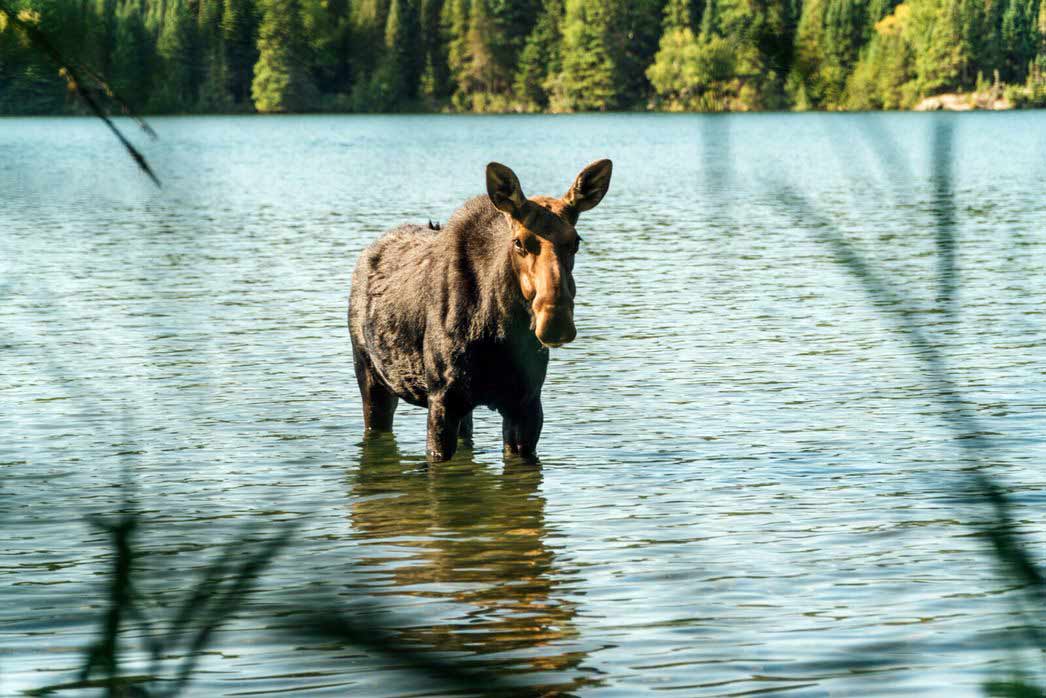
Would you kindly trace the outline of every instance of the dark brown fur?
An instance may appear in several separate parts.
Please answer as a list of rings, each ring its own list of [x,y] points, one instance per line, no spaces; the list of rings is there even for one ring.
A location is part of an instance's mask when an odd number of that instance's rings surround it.
[[[427,450],[432,460],[446,460],[454,454],[458,437],[471,441],[473,408],[484,404],[502,414],[505,452],[533,457],[543,422],[540,395],[551,347],[573,340],[573,260],[579,239],[574,227],[579,213],[599,203],[609,185],[612,164],[604,159],[584,169],[563,199],[545,197],[525,198],[512,171],[494,162],[487,169],[488,195],[469,199],[443,227],[405,224],[388,232],[361,254],[353,278],[349,307],[349,330],[367,430],[390,431],[398,399],[429,409]]]

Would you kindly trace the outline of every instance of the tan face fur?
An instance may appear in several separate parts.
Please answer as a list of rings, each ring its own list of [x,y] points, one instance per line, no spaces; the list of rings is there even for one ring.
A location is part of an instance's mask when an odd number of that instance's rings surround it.
[[[526,200],[514,173],[503,165],[492,163],[487,167],[487,192],[496,207],[506,215],[512,231],[510,255],[522,295],[530,305],[534,319],[534,331],[539,341],[547,347],[557,347],[572,341],[576,335],[573,314],[576,288],[572,273],[580,239],[575,227],[579,213],[595,206],[604,196],[609,186],[612,169],[610,160],[600,160],[585,168],[562,198],[538,196]]]

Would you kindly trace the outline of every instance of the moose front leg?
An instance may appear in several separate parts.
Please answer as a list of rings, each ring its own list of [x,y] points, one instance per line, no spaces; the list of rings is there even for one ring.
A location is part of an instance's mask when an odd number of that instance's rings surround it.
[[[449,460],[455,454],[460,426],[464,415],[462,410],[458,409],[444,396],[430,396],[428,403],[427,454],[430,461],[437,462]]]
[[[536,447],[541,433],[543,422],[543,413],[540,398],[536,398],[531,402],[526,404],[517,409],[503,411],[503,431],[504,455],[517,455],[527,459],[536,459]]]

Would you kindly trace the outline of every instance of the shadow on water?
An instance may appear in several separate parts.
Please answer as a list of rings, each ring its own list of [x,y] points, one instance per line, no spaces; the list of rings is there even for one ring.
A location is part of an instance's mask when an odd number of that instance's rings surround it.
[[[810,230],[819,243],[830,251],[836,263],[858,282],[870,303],[904,341],[920,368],[929,394],[937,405],[936,416],[950,430],[963,467],[950,487],[953,506],[972,506],[980,510],[970,523],[975,535],[986,540],[1002,575],[1018,592],[1012,603],[1018,623],[1003,636],[993,640],[1011,652],[1009,676],[987,682],[983,688],[989,696],[1028,697],[1046,695],[1029,677],[1030,671],[1019,652],[1028,648],[1040,655],[1046,650],[1042,613],[1046,607],[1046,576],[1022,540],[1023,534],[1012,512],[1013,506],[991,469],[993,451],[999,446],[977,416],[977,407],[965,394],[949,356],[946,341],[921,322],[920,310],[900,281],[883,265],[876,264],[853,243],[834,219],[790,185],[767,182],[767,189],[774,191],[781,210],[791,217],[796,226]],[[942,316],[947,324],[958,326],[959,268],[957,262],[959,246],[955,184],[955,121],[951,118],[935,121],[929,144],[931,152],[929,230],[933,237],[936,262],[936,293],[932,311]],[[905,193],[916,188],[909,168],[905,167],[896,145],[885,131],[876,129],[864,133],[881,160],[884,171],[891,171],[894,191],[906,199]]]
[[[394,644],[454,654],[461,665],[516,678],[530,695],[563,695],[592,681],[587,678],[567,678],[578,671],[586,655],[569,647],[578,636],[574,621],[576,607],[563,593],[568,576],[559,566],[555,552],[548,544],[541,468],[518,460],[494,467],[476,461],[468,448],[447,463],[433,465],[402,455],[392,434],[383,434],[363,440],[358,466],[348,476],[351,503],[349,512],[362,584],[359,589],[390,601],[397,597],[412,608],[453,608],[453,616],[399,625],[393,631]]]
[[[141,523],[130,498],[115,521],[93,516],[89,521],[109,537],[113,551],[106,607],[100,619],[96,640],[86,647],[78,680],[27,691],[26,695],[43,696],[93,688],[101,689],[110,697],[123,696],[152,698],[181,696],[192,680],[202,653],[209,647],[219,629],[240,610],[264,571],[291,539],[296,529],[291,525],[274,535],[253,526],[247,526],[240,536],[224,546],[213,560],[198,573],[196,581],[161,619],[145,610],[155,604],[141,593],[137,564],[136,532]],[[137,652],[148,657],[147,672],[129,673],[123,669],[125,656]]]

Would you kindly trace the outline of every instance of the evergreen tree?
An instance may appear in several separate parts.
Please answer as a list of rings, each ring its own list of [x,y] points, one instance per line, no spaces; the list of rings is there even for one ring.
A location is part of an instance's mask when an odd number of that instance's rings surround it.
[[[352,67],[353,33],[352,14],[349,0],[307,0],[303,6],[303,20],[311,58],[313,81],[319,91],[332,96],[340,95],[345,96],[351,91],[353,74]]]
[[[200,108],[207,112],[228,111],[232,105],[231,93],[228,89],[228,79],[224,57],[225,52],[222,22],[224,11],[224,0],[198,0],[197,35],[203,60],[202,81],[200,88],[199,103]]]
[[[96,71],[107,81],[111,81],[113,74],[113,55],[117,48],[117,0],[97,0],[95,10],[96,20],[93,44],[94,64]]]
[[[501,77],[493,48],[496,29],[487,9],[487,0],[471,0],[470,7],[468,31],[465,38],[468,58],[459,86],[459,90],[464,87],[467,93],[494,93],[500,86],[499,81]]]
[[[447,47],[447,60],[449,76],[449,89],[457,96],[464,88],[466,70],[469,63],[469,54],[467,37],[469,22],[470,5],[469,0],[446,0],[441,12],[441,23],[442,41]]]
[[[515,79],[515,91],[517,96],[527,104],[538,109],[545,109],[549,103],[549,92],[554,89],[555,76],[559,75],[562,69],[560,46],[562,41],[561,26],[563,19],[563,0],[545,0],[541,13],[520,55],[519,67]]]
[[[682,29],[694,29],[696,18],[694,12],[694,4],[689,0],[669,0],[665,5],[663,15],[662,30],[663,34]]]
[[[614,102],[617,106],[629,108],[644,105],[652,88],[646,75],[646,68],[651,64],[658,49],[665,0],[617,0],[610,4],[612,16],[608,37],[616,79]]]
[[[358,90],[363,89],[368,79],[374,74],[381,62],[384,53],[386,28],[390,6],[390,0],[358,0],[353,5],[352,32],[352,54],[353,80]]]
[[[432,105],[450,96],[452,92],[450,70],[448,63],[447,46],[442,24],[443,11],[446,6],[445,0],[420,0],[420,27],[423,56],[422,73],[419,89]]]
[[[225,0],[221,22],[225,63],[224,72],[228,89],[234,104],[245,105],[250,101],[254,67],[258,60],[257,37],[259,21],[258,9],[254,0]]]
[[[518,64],[519,57],[542,9],[542,0],[487,0],[487,13],[490,19],[493,40],[490,44],[491,52],[496,65],[495,69],[499,83],[499,91],[507,90],[510,86]]]
[[[867,10],[862,0],[808,0],[804,4],[797,28],[795,56],[788,87],[793,100],[803,108],[810,107],[836,108],[844,104],[846,80],[858,60],[860,51],[868,37],[867,24]]]
[[[696,106],[695,98],[701,93],[697,64],[698,45],[693,29],[696,18],[692,11],[694,6],[688,0],[668,0],[664,12],[662,37],[653,63],[647,70],[647,75],[663,107],[672,110],[680,110]]]
[[[899,109],[912,100],[911,50],[904,36],[904,28],[910,9],[908,5],[899,5],[897,9],[875,24],[875,31],[848,81],[846,105],[852,109]]]
[[[563,26],[562,61],[562,71],[557,78],[555,92],[551,95],[550,106],[557,111],[605,111],[617,107],[615,86],[618,81],[609,39],[613,20],[610,3],[605,0],[566,0]]]
[[[409,0],[392,0],[386,23],[383,59],[374,78],[372,95],[379,100],[378,108],[384,111],[395,110],[398,106],[416,98],[419,78],[418,54],[415,50],[418,41],[417,14],[413,12]]]
[[[1005,9],[1003,13],[1001,31],[1002,43],[1005,48],[1001,70],[1003,81],[1023,82],[1026,78],[1028,67],[1035,57],[1039,43],[1039,35],[1037,26],[1039,11],[1039,0],[1007,0]]]
[[[156,95],[157,100],[152,106],[162,111],[192,111],[196,106],[203,75],[203,58],[196,25],[196,18],[185,0],[169,0],[157,43],[161,80],[157,83],[161,86]]]
[[[148,31],[139,4],[132,2],[125,2],[118,11],[110,83],[119,95],[136,109],[143,109],[149,101],[152,89],[155,66],[155,45]]]
[[[80,59],[133,105],[156,111],[296,110],[315,109],[397,110],[416,106],[481,111],[519,109],[604,110],[656,104],[666,109],[905,108],[937,92],[983,90],[994,80],[1017,105],[1046,103],[1046,0],[74,0],[10,0],[51,36],[59,51]],[[83,110],[47,57],[30,50],[9,25],[0,26],[0,112],[45,113]]]
[[[260,25],[258,42],[259,58],[255,68],[252,86],[252,96],[256,109],[260,112],[293,112],[306,110],[315,102],[315,91],[308,68],[306,45],[302,21],[300,0],[271,0],[263,6],[264,14]]]

